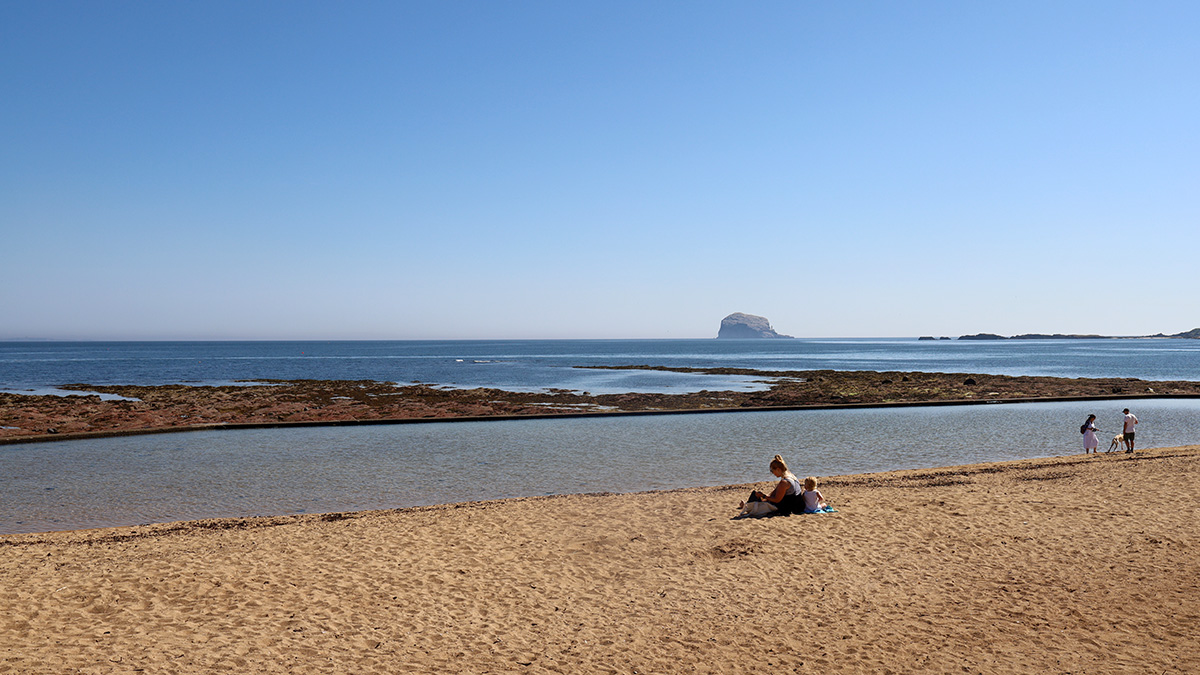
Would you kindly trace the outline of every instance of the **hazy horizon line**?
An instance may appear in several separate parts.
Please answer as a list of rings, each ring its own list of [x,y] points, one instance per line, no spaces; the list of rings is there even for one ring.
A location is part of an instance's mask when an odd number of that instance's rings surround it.
[[[785,342],[789,340],[850,340],[859,339],[882,340],[918,340],[932,338],[936,341],[958,341],[962,336],[994,333],[963,333],[959,336],[915,335],[867,336],[863,335],[819,336],[791,336],[783,338],[719,338],[715,336],[707,337],[484,337],[458,338],[450,337],[428,338],[304,338],[270,337],[264,338],[242,337],[180,337],[88,338],[0,337],[0,342],[6,343],[93,342],[457,342],[552,341],[660,341],[683,340],[717,340],[747,342]],[[1020,333],[1001,337],[1009,340],[1018,335],[1086,335],[1095,339],[1129,339],[1171,337],[1165,334],[1151,335],[1105,335],[1046,333]]]

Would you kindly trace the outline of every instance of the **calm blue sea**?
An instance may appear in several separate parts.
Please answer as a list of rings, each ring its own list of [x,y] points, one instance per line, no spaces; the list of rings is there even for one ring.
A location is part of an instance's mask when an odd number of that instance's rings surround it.
[[[1200,340],[919,341],[914,339],[691,340],[360,341],[288,342],[0,342],[0,391],[44,390],[68,383],[107,384],[221,384],[241,380],[272,379],[357,379],[476,387],[483,386],[522,391],[556,388],[602,393],[663,392],[753,388],[760,386],[747,378],[647,372],[589,371],[575,366],[640,364],[691,367],[737,367],[770,370],[809,369],[950,372],[1077,377],[1133,377],[1151,380],[1200,380]]]

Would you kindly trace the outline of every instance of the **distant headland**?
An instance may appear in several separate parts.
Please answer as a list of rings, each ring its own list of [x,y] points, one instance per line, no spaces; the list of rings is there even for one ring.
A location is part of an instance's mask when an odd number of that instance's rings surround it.
[[[1126,339],[1200,339],[1200,327],[1189,331],[1170,335],[1161,333],[1143,336],[1109,336],[1086,334],[1025,334],[1010,336],[1005,336],[989,333],[982,333],[959,336],[957,340],[1081,340]],[[953,338],[945,337],[922,336],[918,339],[924,341],[943,340],[949,340]]]

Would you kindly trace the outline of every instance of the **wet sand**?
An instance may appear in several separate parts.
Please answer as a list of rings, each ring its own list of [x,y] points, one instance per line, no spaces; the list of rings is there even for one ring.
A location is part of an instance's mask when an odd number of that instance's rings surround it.
[[[1200,667],[1200,445],[1127,454],[1079,455],[970,466],[824,478],[821,487],[837,514],[732,520],[749,485],[624,495],[573,495],[364,513],[205,521],[114,529],[0,537],[0,672],[321,673],[471,672],[476,673],[791,673],[1192,673]]]

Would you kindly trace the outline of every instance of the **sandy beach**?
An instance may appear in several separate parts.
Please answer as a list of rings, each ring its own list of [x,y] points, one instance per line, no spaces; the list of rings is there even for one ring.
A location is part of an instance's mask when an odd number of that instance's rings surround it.
[[[0,673],[403,673],[693,673],[1188,673],[1200,671],[1200,445],[1127,454],[1046,458],[1007,463],[823,478],[820,487],[838,513],[745,520],[731,518],[749,485],[622,495],[572,495],[375,512],[207,521],[100,530],[0,537]]]

